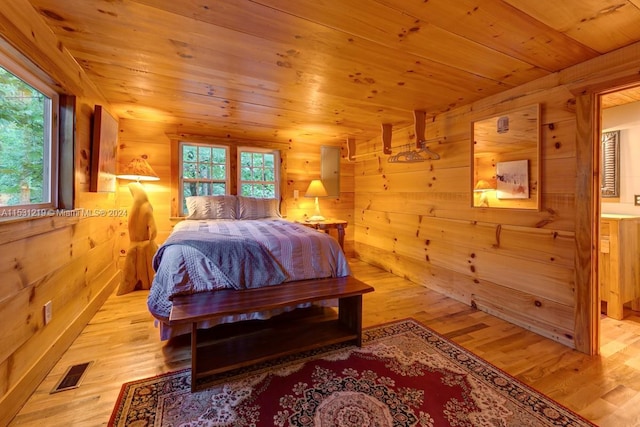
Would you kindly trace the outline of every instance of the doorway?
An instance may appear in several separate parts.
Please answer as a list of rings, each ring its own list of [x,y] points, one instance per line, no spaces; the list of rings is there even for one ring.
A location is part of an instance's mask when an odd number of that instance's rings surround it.
[[[598,264],[598,282],[600,289],[600,304],[601,320],[607,318],[623,321],[628,318],[637,328],[640,311],[640,175],[635,164],[640,158],[640,85],[619,88],[599,94],[599,133],[598,138],[601,142],[600,149],[600,185],[599,198],[600,216]]]

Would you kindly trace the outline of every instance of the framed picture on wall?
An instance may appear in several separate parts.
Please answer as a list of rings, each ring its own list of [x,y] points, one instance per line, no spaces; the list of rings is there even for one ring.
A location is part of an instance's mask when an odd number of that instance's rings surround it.
[[[96,105],[94,113],[92,145],[91,154],[91,172],[90,191],[95,192],[115,192],[116,188],[116,156],[118,129],[118,123],[101,105]]]
[[[529,199],[529,192],[528,160],[517,160],[519,161],[498,162],[496,165],[496,197],[499,199]]]

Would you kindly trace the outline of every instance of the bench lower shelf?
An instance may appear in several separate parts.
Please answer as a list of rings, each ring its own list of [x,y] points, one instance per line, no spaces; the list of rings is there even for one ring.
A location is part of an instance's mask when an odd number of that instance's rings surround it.
[[[356,344],[359,337],[357,333],[342,323],[334,317],[321,320],[314,318],[297,320],[295,324],[272,323],[269,327],[240,335],[212,341],[204,341],[196,340],[195,349],[192,354],[193,369],[192,376],[192,389],[196,380],[202,378],[272,359],[313,349],[328,345],[352,341]]]
[[[175,297],[169,321],[173,324],[191,323],[192,391],[196,390],[198,379],[272,359],[333,344],[352,341],[359,347],[362,343],[362,295],[373,291],[372,287],[352,277],[316,279],[307,281],[290,282],[282,285],[236,291],[222,291]],[[322,310],[322,314],[304,311],[305,315],[292,319],[283,315],[264,321],[249,321],[216,326],[209,331],[202,331],[197,328],[199,322],[209,318],[290,307],[338,298],[338,310]]]

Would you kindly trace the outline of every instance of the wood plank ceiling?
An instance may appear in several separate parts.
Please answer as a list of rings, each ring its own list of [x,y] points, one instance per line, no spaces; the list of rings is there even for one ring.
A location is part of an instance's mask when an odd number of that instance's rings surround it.
[[[640,0],[225,0],[29,0],[107,98],[116,114],[123,118],[166,122],[175,132],[202,133],[249,140],[286,141],[332,141],[349,137],[367,140],[380,135],[382,122],[404,127],[413,123],[413,110],[424,110],[430,116],[530,81],[640,40]]]

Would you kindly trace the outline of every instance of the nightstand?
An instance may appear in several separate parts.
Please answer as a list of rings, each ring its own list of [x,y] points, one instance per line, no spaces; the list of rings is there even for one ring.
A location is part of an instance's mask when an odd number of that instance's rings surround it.
[[[349,223],[345,220],[331,219],[326,219],[322,221],[315,221],[297,220],[296,222],[305,226],[319,230],[323,230],[329,234],[331,229],[336,229],[338,234],[338,241],[342,249],[344,250],[344,239],[345,229]]]

